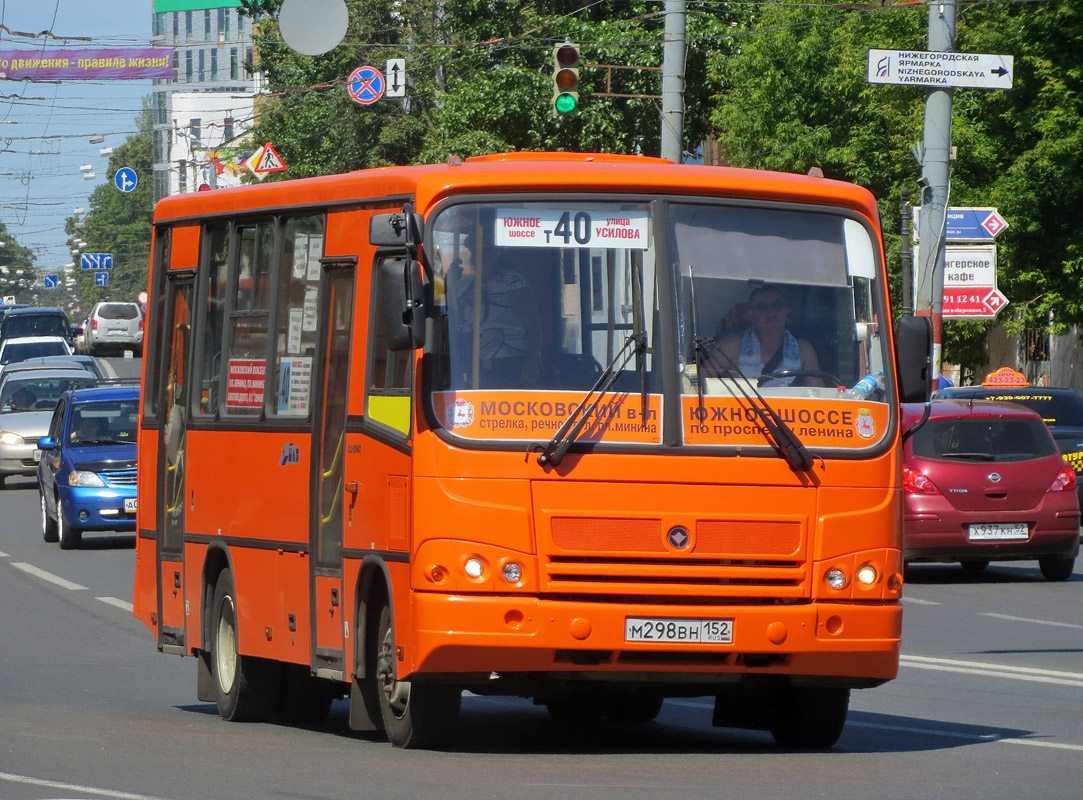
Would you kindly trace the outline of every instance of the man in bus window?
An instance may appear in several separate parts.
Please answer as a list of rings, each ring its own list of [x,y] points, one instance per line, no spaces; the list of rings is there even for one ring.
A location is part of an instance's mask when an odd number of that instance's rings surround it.
[[[709,367],[718,376],[742,375],[751,380],[759,380],[762,386],[792,385],[796,380],[793,376],[760,380],[761,375],[802,370],[820,370],[820,365],[815,351],[807,340],[795,337],[787,328],[788,307],[781,289],[771,284],[766,284],[753,290],[749,295],[748,308],[749,325],[741,332],[728,334],[719,341],[711,355]],[[805,376],[798,381],[800,385],[823,385],[819,379]]]

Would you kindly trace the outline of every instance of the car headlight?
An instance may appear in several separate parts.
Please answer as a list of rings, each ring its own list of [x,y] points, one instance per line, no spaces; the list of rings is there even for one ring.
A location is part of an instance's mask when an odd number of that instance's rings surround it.
[[[13,432],[5,431],[0,432],[0,444],[9,445],[24,445],[25,441],[23,437]]]
[[[75,487],[104,487],[105,483],[97,473],[81,470],[73,470],[69,473],[68,480],[69,485]]]

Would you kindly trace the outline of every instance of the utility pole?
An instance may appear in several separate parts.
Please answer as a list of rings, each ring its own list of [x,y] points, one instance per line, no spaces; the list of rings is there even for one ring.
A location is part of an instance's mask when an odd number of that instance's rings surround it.
[[[679,164],[683,161],[683,125],[686,42],[686,0],[665,0],[665,15],[662,78],[662,102],[660,156]]]
[[[922,173],[920,184],[922,188],[919,230],[919,267],[915,292],[915,308],[917,315],[931,315],[933,327],[933,352],[932,379],[935,383],[940,376],[943,344],[942,326],[946,213],[949,191],[953,87],[929,88],[926,95],[923,144],[921,153]],[[956,0],[930,0],[928,24],[928,50],[935,52],[953,52],[956,40]]]

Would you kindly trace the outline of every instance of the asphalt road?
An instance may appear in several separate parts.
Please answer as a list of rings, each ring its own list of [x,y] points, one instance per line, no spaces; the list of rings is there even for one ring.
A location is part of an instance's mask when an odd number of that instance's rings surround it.
[[[905,591],[904,653],[899,679],[876,689],[854,692],[847,726],[836,749],[822,754],[779,750],[766,733],[711,728],[709,699],[668,701],[656,723],[569,731],[553,726],[544,710],[518,699],[465,697],[460,731],[452,747],[442,752],[404,751],[348,731],[345,703],[337,703],[326,726],[314,730],[271,724],[234,724],[221,721],[213,705],[195,700],[195,660],[157,653],[152,636],[130,614],[134,560],[132,535],[86,534],[83,550],[63,552],[41,539],[36,485],[14,478],[0,499],[0,799],[61,798],[231,798],[530,798],[742,798],[907,798],[979,797],[983,800],[1078,797],[1083,755],[1083,572],[1065,584],[1046,583],[1033,563],[997,566],[975,576],[953,566],[921,566],[911,569]]]

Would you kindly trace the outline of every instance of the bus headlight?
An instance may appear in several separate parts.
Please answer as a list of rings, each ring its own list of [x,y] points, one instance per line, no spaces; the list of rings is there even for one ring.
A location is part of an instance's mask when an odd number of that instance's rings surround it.
[[[507,562],[503,567],[502,573],[505,580],[510,583],[517,583],[521,580],[522,574],[522,568],[517,562]]]
[[[463,567],[464,571],[468,577],[476,580],[480,578],[485,570],[482,561],[476,557],[471,557],[466,560]]]
[[[845,572],[838,568],[831,568],[826,574],[825,579],[827,583],[832,589],[839,590],[845,587],[847,583],[847,577]]]
[[[857,580],[861,583],[867,585],[872,585],[876,583],[878,578],[878,574],[876,568],[872,565],[867,563],[858,568],[856,575]]]

